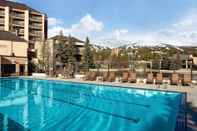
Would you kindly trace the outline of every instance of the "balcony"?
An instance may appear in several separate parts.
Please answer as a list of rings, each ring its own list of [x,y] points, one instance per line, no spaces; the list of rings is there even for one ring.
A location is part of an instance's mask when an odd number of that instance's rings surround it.
[[[18,21],[14,21],[12,24],[13,26],[18,27],[24,27],[24,22]]]
[[[31,24],[29,27],[32,29],[42,30],[42,26],[38,24]]]
[[[18,34],[19,32],[19,35],[24,35],[24,30],[19,30]]]
[[[12,15],[13,20],[14,19],[20,19],[24,20],[24,16],[25,18],[24,14],[14,13]]]
[[[4,19],[0,19],[0,25],[4,25]]]
[[[34,36],[39,37],[41,38],[42,36],[42,32],[38,31],[31,31],[30,34],[30,36]]]
[[[32,17],[34,16],[30,17],[30,21],[37,22],[43,23],[42,22],[42,17]]]
[[[0,26],[0,30],[4,30],[4,26]]]
[[[0,11],[0,16],[3,16],[4,18],[4,11]]]

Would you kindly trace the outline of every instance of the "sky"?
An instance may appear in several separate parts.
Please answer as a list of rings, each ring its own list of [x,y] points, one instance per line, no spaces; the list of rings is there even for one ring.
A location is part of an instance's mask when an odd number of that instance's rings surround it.
[[[24,3],[30,6],[47,14],[48,18],[48,25],[49,29],[48,31],[49,37],[59,34],[61,29],[65,35],[71,35],[79,38],[83,40],[88,36],[92,41],[113,40],[121,40],[135,42],[143,42],[151,44],[157,42],[165,42],[170,44],[179,45],[197,45],[197,0],[14,0],[16,1]]]

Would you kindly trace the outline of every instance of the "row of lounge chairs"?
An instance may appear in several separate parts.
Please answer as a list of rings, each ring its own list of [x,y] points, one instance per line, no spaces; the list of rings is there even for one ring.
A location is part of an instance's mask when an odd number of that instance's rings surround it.
[[[177,73],[173,73],[171,76],[170,80],[170,84],[173,85],[177,85],[181,84],[183,85],[187,85],[191,84],[191,75],[189,74],[183,74],[181,78],[181,75]],[[163,74],[161,73],[157,73],[155,77],[153,74],[154,73],[148,73],[146,79],[146,83],[149,84],[162,84],[164,79]],[[136,83],[137,81],[137,74],[133,72],[123,72],[121,76],[121,81],[124,82]],[[102,81],[105,81],[112,82],[116,80],[116,73],[114,72],[106,72],[101,75]],[[97,72],[88,72],[85,77],[85,80],[89,80],[92,81],[97,80]]]

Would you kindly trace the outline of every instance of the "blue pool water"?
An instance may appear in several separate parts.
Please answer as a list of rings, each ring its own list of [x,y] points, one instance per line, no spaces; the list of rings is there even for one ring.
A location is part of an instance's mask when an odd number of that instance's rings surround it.
[[[177,93],[146,90],[122,88],[99,85],[54,81],[42,80],[38,80],[15,78],[2,78],[0,81],[0,122],[1,120],[0,129],[11,128],[7,125],[15,125],[9,121],[11,120],[21,126],[19,130],[28,130],[37,131],[41,130],[54,131],[130,131],[174,131],[175,127],[177,114],[181,99],[181,94]]]

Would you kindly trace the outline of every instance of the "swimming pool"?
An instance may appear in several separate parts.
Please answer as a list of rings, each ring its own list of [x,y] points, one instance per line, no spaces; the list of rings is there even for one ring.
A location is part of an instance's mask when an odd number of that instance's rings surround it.
[[[174,131],[177,117],[182,97],[182,94],[174,92],[166,92],[150,90],[132,89],[89,84],[83,84],[77,83],[56,81],[15,78],[2,78],[0,81],[0,129],[7,128],[19,128],[20,130],[27,129],[34,131],[44,130],[51,131],[130,131]]]

